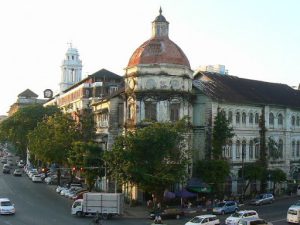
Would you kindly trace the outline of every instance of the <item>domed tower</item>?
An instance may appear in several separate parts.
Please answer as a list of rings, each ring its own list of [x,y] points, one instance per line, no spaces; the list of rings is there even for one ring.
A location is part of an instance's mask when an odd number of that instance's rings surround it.
[[[150,39],[145,42],[134,51],[125,70],[125,94],[126,92],[125,116],[126,126],[129,128],[140,124],[145,121],[156,121],[161,122],[176,121],[186,116],[192,117],[192,106],[191,102],[192,82],[192,71],[188,60],[186,56],[179,46],[169,39],[169,23],[162,14],[161,8],[159,14],[152,23],[152,35]]]
[[[79,58],[78,50],[77,49],[72,47],[71,43],[70,46],[67,51],[65,55],[65,59],[63,61],[61,67],[62,73],[61,77],[61,81],[59,85],[60,87],[60,92],[62,92],[73,85],[81,81],[82,77],[82,62]]]

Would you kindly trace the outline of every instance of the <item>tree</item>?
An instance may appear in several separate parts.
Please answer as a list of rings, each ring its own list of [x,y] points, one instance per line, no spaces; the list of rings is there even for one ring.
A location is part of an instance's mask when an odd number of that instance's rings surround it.
[[[103,162],[102,158],[103,152],[101,148],[96,144],[91,142],[86,143],[84,142],[79,141],[77,142],[73,142],[73,145],[70,152],[69,151],[68,161],[70,166],[79,169],[80,167],[80,173],[84,175],[85,176],[87,185],[89,190],[91,191],[95,183],[97,176],[99,176],[103,175]]]
[[[244,165],[244,168],[241,168],[239,171],[239,176],[241,177],[243,172],[244,176],[244,179],[248,181],[243,189],[243,197],[245,194],[246,190],[247,190],[249,185],[253,183],[256,183],[257,180],[264,180],[264,178],[266,174],[266,168],[262,166],[259,162],[254,162],[256,163],[249,163]]]
[[[212,136],[212,155],[213,159],[221,159],[222,157],[222,150],[225,145],[226,145],[227,141],[233,137],[234,136],[233,129],[230,125],[230,123],[226,118],[225,112],[221,110],[218,109],[218,111],[214,121],[214,124]]]
[[[95,138],[95,132],[96,134],[94,116],[91,109],[82,109],[81,112],[77,112],[78,121],[80,129],[80,134],[82,141],[87,142],[93,141]]]
[[[276,141],[271,137],[269,137],[268,140],[267,148],[269,151],[269,157],[273,159],[277,159],[280,158],[281,154],[278,147],[278,143],[276,143]]]
[[[204,182],[213,186],[215,194],[216,193],[220,193],[221,191],[221,187],[225,182],[230,173],[230,166],[228,162],[229,161],[221,160],[200,160],[195,163],[195,171],[194,175],[197,177],[202,178]]]
[[[10,117],[3,121],[0,125],[0,142],[8,142],[15,146],[17,150],[17,154],[21,156],[24,159],[26,156],[28,140],[28,133],[34,129],[37,126],[38,122],[42,121],[45,116],[49,116],[55,113],[59,112],[59,110],[56,106],[52,106],[44,107],[39,104],[35,104],[21,108],[14,114]]]
[[[78,124],[67,114],[58,113],[54,115],[45,118],[42,122],[38,123],[37,127],[32,131],[28,134],[29,140],[28,147],[31,153],[35,158],[45,162],[51,163],[55,163],[60,166],[67,163],[67,157],[72,146],[73,142],[79,139],[79,133]],[[60,170],[58,170],[58,183],[60,183]]]
[[[273,184],[273,190],[275,193],[276,188],[276,184],[278,184],[278,183],[286,181],[287,178],[285,172],[278,168],[277,168],[273,170],[268,170],[268,174],[271,182],[272,180]]]
[[[139,186],[138,187],[145,191],[154,193],[158,198],[162,197],[164,190],[172,184],[182,182],[185,176],[188,160],[188,151],[184,143],[184,136],[187,125],[185,120],[175,124],[169,123],[153,123],[146,127],[138,129],[134,132],[129,132],[124,136],[117,137],[111,151],[107,151],[104,156],[108,169],[109,174],[115,179],[122,183],[128,183]]]

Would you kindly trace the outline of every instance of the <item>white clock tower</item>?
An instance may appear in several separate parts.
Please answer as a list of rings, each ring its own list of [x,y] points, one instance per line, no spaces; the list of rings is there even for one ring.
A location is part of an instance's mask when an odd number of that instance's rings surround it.
[[[61,77],[61,81],[59,85],[60,87],[60,92],[62,92],[73,85],[81,81],[82,77],[82,62],[79,58],[78,50],[75,48],[73,48],[71,42],[70,45],[65,55],[65,58],[62,63],[61,67],[62,73]]]

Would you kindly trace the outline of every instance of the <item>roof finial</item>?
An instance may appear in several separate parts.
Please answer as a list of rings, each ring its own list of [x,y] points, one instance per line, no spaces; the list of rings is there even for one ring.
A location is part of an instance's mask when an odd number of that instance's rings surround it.
[[[159,11],[160,15],[162,15],[162,12],[161,5]]]

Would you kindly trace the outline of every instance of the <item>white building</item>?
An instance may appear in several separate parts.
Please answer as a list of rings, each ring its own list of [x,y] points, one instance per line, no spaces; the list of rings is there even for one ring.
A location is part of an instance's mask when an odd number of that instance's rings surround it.
[[[207,72],[218,73],[223,75],[228,74],[228,70],[225,67],[225,65],[217,64],[215,65],[202,65],[195,71],[198,72],[198,71]]]
[[[61,82],[59,83],[60,89],[60,93],[61,93],[67,89],[80,81],[81,81],[82,71],[82,62],[79,58],[79,54],[77,49],[72,47],[71,43],[70,46],[67,51],[65,55],[65,58],[62,63],[61,68]]]
[[[300,92],[284,84],[272,83],[254,80],[245,79],[233,76],[223,76],[219,74],[200,72],[195,76],[194,85],[197,97],[194,105],[194,124],[195,128],[194,135],[195,144],[194,148],[198,150],[194,156],[194,160],[204,158],[205,152],[209,151],[210,145],[210,141],[215,117],[218,110],[223,110],[233,127],[235,135],[224,149],[223,156],[229,160],[231,165],[232,192],[237,192],[238,184],[238,170],[242,167],[242,163],[254,162],[260,158],[260,147],[259,120],[262,115],[265,119],[266,139],[271,138],[278,144],[278,158],[274,156],[274,152],[267,151],[267,155],[270,169],[275,168],[281,168],[291,178],[297,177],[300,164]]]

